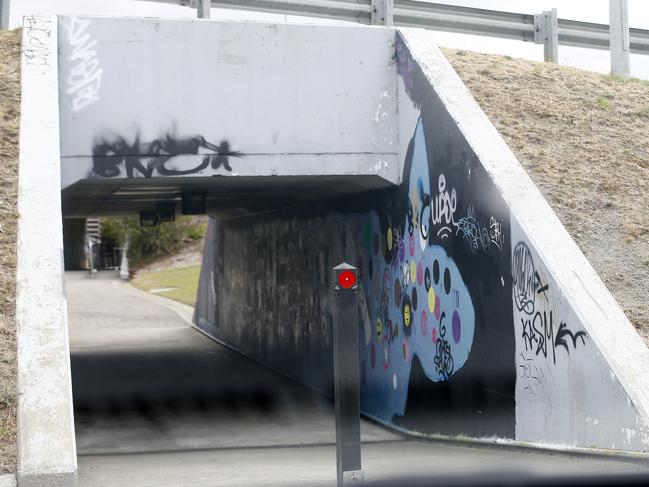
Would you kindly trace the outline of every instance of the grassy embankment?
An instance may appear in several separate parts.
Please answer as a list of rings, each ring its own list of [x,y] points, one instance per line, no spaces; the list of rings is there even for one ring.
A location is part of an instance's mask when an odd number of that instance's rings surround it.
[[[20,96],[20,30],[0,31],[0,474],[13,472],[15,468],[16,446],[16,363],[15,304],[16,235],[17,225],[18,130],[19,126]]]
[[[139,289],[172,299],[191,306],[194,306],[196,298],[200,269],[200,265],[194,265],[192,266],[159,270],[141,274],[136,276],[131,282],[133,286]]]

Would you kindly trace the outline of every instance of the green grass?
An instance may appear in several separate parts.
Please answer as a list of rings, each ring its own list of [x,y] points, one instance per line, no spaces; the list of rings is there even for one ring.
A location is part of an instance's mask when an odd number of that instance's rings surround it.
[[[597,99],[597,103],[598,107],[602,110],[607,110],[611,107],[610,106],[608,99],[602,96],[598,96]]]
[[[196,296],[200,272],[200,265],[193,266],[155,271],[136,276],[131,282],[134,287],[149,292],[152,290],[166,288],[174,288],[168,291],[153,293],[191,306],[195,305]]]

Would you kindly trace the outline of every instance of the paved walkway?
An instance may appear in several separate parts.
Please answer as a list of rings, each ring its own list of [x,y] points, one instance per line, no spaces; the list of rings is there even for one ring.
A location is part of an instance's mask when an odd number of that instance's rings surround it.
[[[99,453],[124,453],[197,449],[326,444],[335,442],[333,407],[330,401],[319,394],[211,340],[192,328],[175,312],[158,304],[163,298],[147,295],[116,279],[89,279],[87,273],[67,273],[66,278],[69,305],[72,375],[78,450],[80,454]],[[364,441],[397,440],[401,438],[369,422],[363,422]]]
[[[325,397],[218,344],[196,331],[162,298],[141,293],[107,273],[91,280],[86,273],[66,273],[70,322],[72,375],[81,486],[177,486],[272,486],[335,485],[335,459],[333,406]],[[539,453],[409,440],[363,420],[363,460],[367,480],[422,475],[449,485],[446,475],[522,471],[536,474],[559,473],[629,472],[647,469],[645,464],[617,458],[608,459]],[[170,305],[187,318],[189,308]]]

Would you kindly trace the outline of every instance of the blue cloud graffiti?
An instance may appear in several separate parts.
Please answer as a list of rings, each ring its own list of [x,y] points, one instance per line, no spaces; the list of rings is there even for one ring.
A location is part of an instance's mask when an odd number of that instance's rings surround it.
[[[388,423],[394,415],[403,415],[405,411],[412,360],[417,355],[427,377],[434,382],[449,380],[466,362],[473,343],[475,323],[475,312],[469,292],[456,265],[441,246],[429,244],[428,236],[432,231],[440,238],[454,236],[456,225],[454,218],[457,197],[454,189],[448,190],[444,176],[440,174],[434,193],[431,192],[427,153],[422,121],[420,119],[415,130],[409,186],[409,205],[400,222],[390,222],[386,231],[381,226],[378,214],[373,211],[359,216],[358,227],[354,240],[357,254],[362,265],[360,302],[362,330],[360,344],[361,370],[361,409]]]

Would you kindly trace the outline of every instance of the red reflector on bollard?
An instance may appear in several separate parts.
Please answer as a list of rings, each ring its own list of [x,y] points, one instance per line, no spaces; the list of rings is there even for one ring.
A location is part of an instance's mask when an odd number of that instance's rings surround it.
[[[345,289],[349,289],[353,287],[356,283],[356,278],[355,273],[349,270],[344,270],[338,274],[338,283],[341,287]]]

